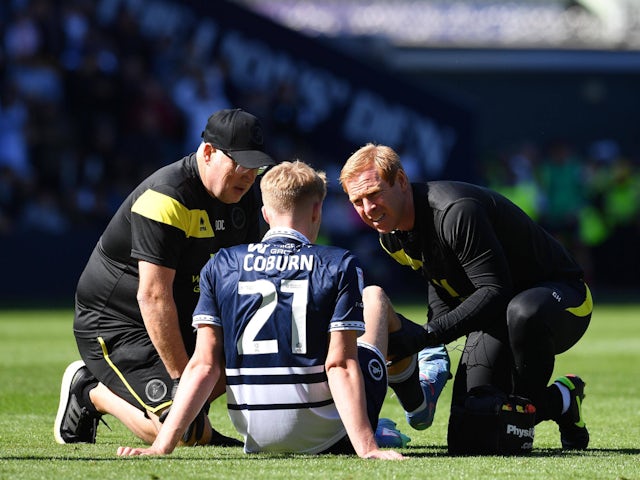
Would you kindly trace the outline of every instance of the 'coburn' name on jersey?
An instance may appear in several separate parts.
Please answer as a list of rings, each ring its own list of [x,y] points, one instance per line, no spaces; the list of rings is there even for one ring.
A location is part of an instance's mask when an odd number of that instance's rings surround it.
[[[243,268],[246,271],[268,271],[275,270],[279,271],[292,270],[304,270],[311,271],[313,267],[313,255],[276,255],[266,256],[249,253],[244,257]]]

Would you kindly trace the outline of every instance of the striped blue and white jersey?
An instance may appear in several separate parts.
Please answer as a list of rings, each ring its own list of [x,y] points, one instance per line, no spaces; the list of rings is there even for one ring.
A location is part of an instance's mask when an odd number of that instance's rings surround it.
[[[364,332],[362,296],[363,282],[362,271],[354,255],[342,248],[310,244],[305,236],[294,230],[281,228],[269,230],[261,242],[222,249],[202,268],[200,283],[200,299],[194,312],[193,326],[206,324],[223,327],[228,406],[231,419],[238,432],[245,437],[245,452],[278,452],[319,453],[341,439],[346,433],[330,393],[324,366],[326,358],[330,332],[345,330]]]

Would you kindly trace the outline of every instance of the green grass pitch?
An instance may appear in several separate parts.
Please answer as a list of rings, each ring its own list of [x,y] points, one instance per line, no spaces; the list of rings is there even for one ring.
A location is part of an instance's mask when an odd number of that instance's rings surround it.
[[[590,328],[578,346],[557,358],[555,374],[574,373],[581,375],[587,383],[584,410],[591,437],[590,449],[585,452],[562,452],[555,423],[545,422],[537,426],[533,453],[526,457],[450,457],[445,448],[451,384],[447,385],[439,404],[434,425],[426,431],[412,431],[405,421],[397,400],[389,393],[381,416],[393,418],[413,440],[403,452],[411,458],[403,462],[380,462],[340,456],[330,457],[244,455],[239,448],[179,448],[170,457],[118,458],[115,454],[118,445],[140,444],[115,418],[105,417],[112,430],[100,425],[96,445],[57,445],[53,439],[52,427],[57,407],[61,376],[67,364],[79,358],[71,331],[72,315],[71,310],[0,310],[0,479],[177,479],[188,480],[204,478],[254,479],[299,478],[337,479],[508,479],[640,479],[640,305],[597,305]],[[234,434],[222,399],[214,404],[210,415],[215,425],[225,434]],[[423,308],[402,304],[398,309],[410,318],[420,320],[424,315]],[[451,343],[449,347],[453,363],[457,362],[461,343]]]

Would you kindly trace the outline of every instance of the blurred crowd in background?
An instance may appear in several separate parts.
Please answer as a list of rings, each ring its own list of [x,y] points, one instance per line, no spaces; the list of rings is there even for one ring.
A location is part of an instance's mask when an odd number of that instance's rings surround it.
[[[325,221],[326,241],[355,242],[358,231],[375,240],[350,210],[336,180],[341,165],[351,152],[344,152],[344,158],[317,158],[304,142],[305,130],[293,120],[296,107],[296,90],[286,83],[268,91],[236,89],[225,79],[225,58],[201,58],[195,40],[168,38],[163,42],[148,42],[127,9],[118,10],[115,22],[103,22],[97,2],[76,1],[16,0],[0,5],[0,182],[0,237],[25,232],[65,235],[84,228],[102,229],[126,195],[148,173],[195,150],[208,115],[221,108],[241,107],[261,117],[268,135],[270,153],[280,159],[300,158],[328,171],[333,186],[326,204],[325,218],[342,218],[341,222]],[[640,236],[640,159],[628,156],[614,139],[595,139],[587,146],[560,139],[543,146],[525,141],[520,146],[500,146],[479,156],[482,183],[503,193],[566,243],[585,268],[588,277],[605,276],[610,283],[637,284],[634,269],[618,269],[621,262],[638,265],[637,241]],[[428,180],[421,171],[407,164],[412,180]]]

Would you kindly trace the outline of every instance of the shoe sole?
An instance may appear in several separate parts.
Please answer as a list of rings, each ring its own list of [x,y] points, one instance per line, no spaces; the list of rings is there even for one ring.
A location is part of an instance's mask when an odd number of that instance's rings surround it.
[[[61,384],[60,399],[59,405],[53,429],[56,442],[60,444],[64,444],[68,443],[62,438],[61,432],[61,428],[65,413],[69,400],[71,383],[77,371],[86,365],[82,360],[77,360],[69,365],[64,372]]]

